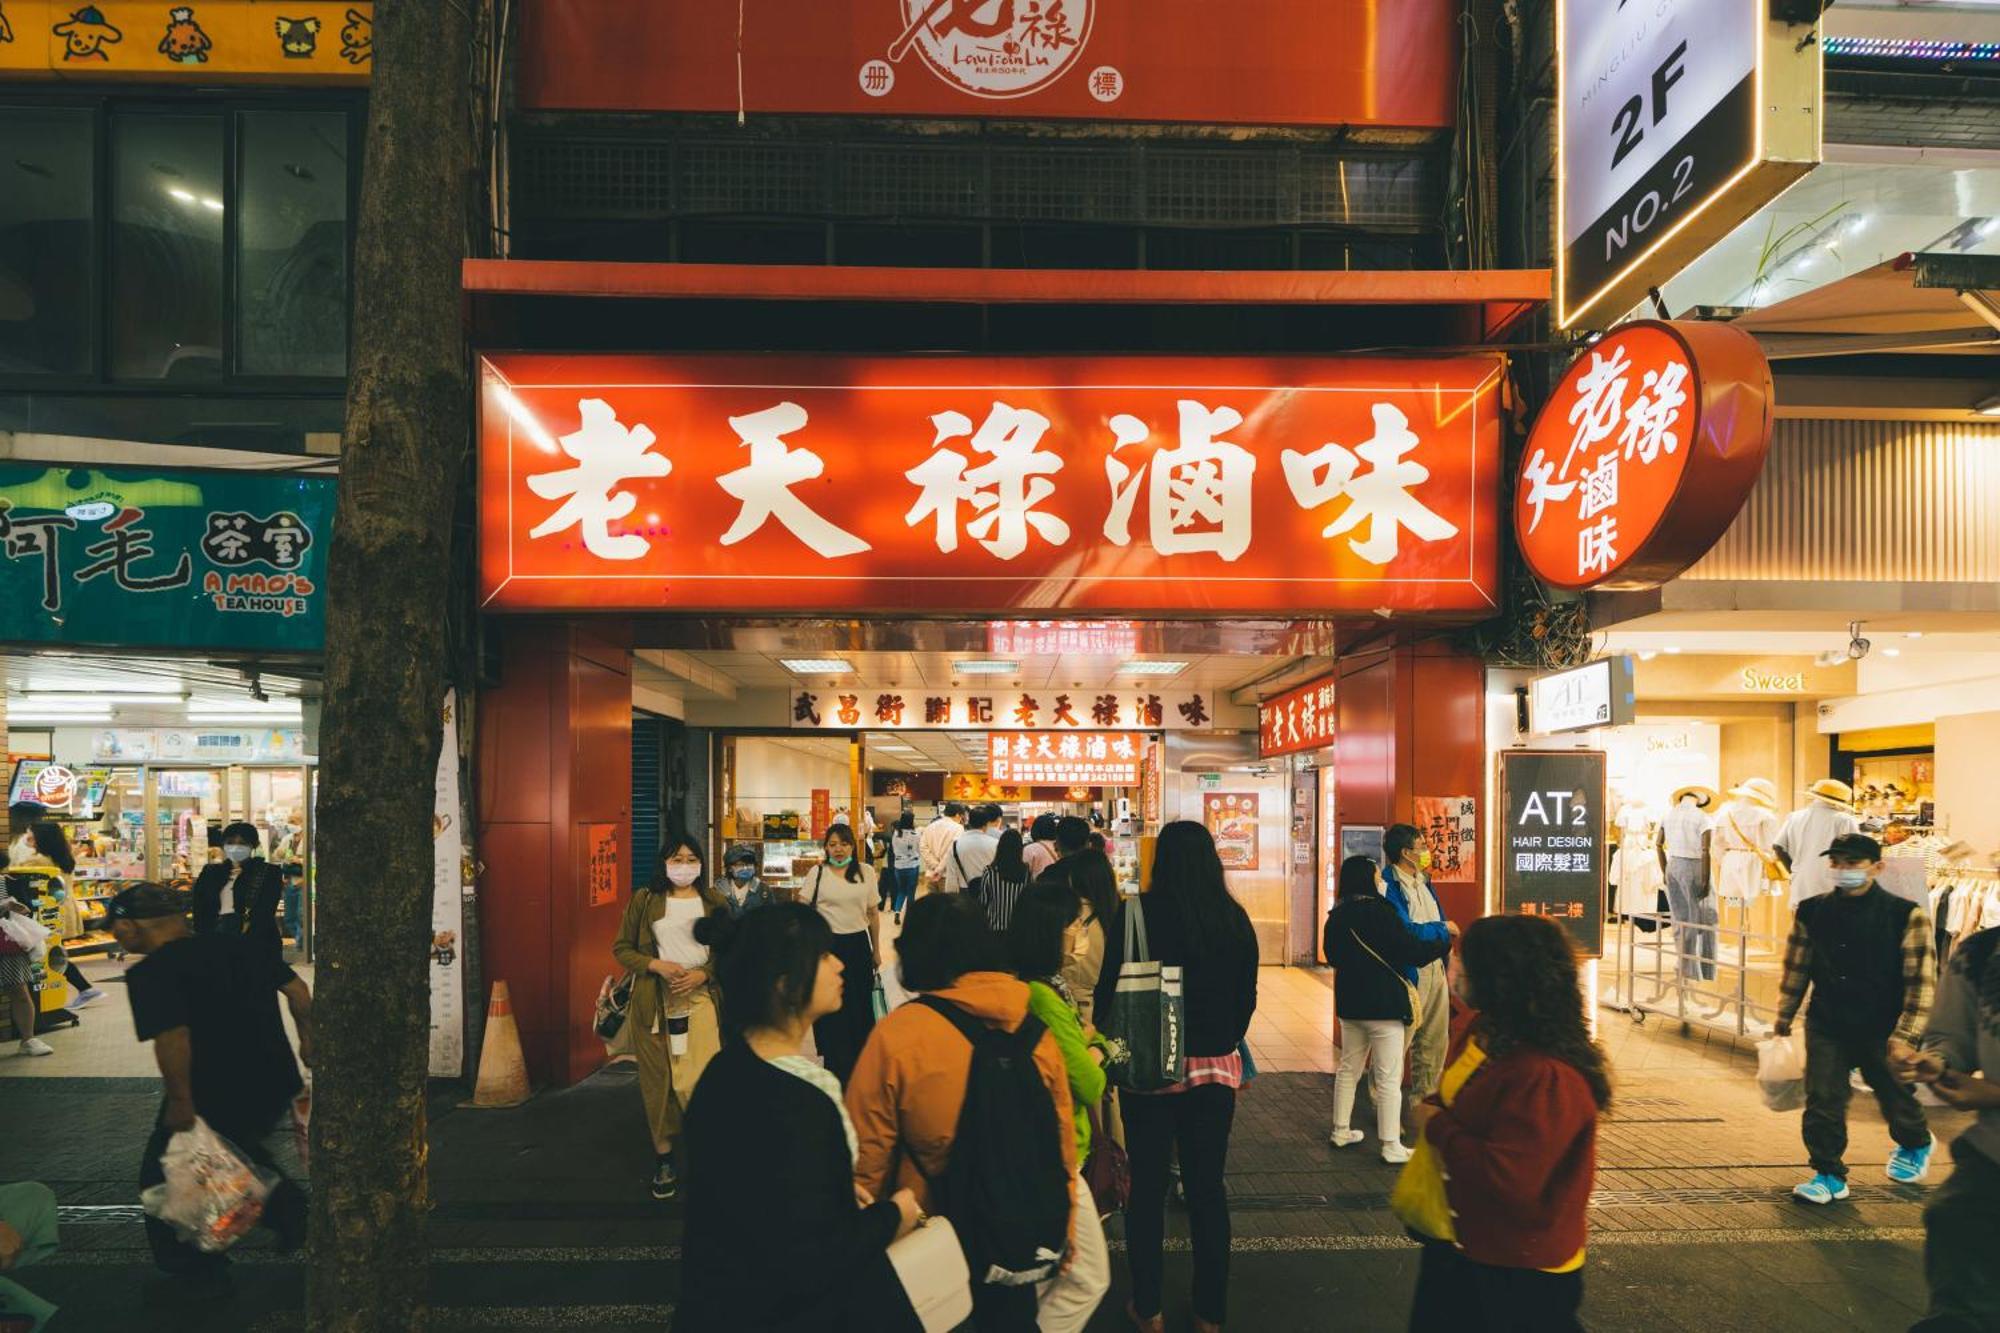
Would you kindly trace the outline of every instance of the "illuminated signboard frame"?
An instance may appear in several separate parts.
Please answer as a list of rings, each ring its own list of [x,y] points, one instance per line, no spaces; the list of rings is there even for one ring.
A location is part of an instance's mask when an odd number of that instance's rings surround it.
[[[1636,701],[1633,658],[1623,654],[1598,660],[1568,670],[1537,677],[1530,684],[1530,726],[1535,733],[1548,735],[1628,724],[1634,720]],[[1558,697],[1567,691],[1574,696],[1568,700]]]
[[[1668,225],[1641,248],[1635,236],[1627,258],[1587,290],[1571,291],[1576,278],[1566,231],[1565,200],[1572,153],[1566,101],[1570,9],[1588,0],[1556,0],[1557,118],[1554,232],[1556,322],[1558,328],[1602,328],[1618,321],[1653,288],[1669,279],[1821,161],[1823,60],[1813,26],[1768,19],[1766,0],[1706,0],[1719,10],[1739,7],[1754,11],[1762,35],[1755,48],[1748,124],[1735,132],[1748,135],[1730,155],[1733,166],[1700,174],[1706,183],[1693,198],[1658,203],[1652,215]],[[1723,107],[1725,98],[1708,108],[1687,135],[1649,153],[1660,163],[1706,127],[1711,113]],[[1579,242],[1596,238],[1599,216],[1579,234]],[[1629,203],[1628,214],[1644,201],[1644,194]]]

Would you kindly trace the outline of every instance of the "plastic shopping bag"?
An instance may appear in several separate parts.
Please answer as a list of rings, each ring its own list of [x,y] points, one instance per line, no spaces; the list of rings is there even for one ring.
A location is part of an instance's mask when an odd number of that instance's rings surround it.
[[[1803,1056],[1793,1039],[1788,1036],[1772,1036],[1758,1044],[1758,1080],[1761,1094],[1768,1109],[1781,1112],[1797,1109],[1804,1105],[1805,1097],[1804,1086],[1805,1072]]]
[[[191,1129],[174,1134],[162,1157],[165,1182],[141,1191],[142,1208],[149,1214],[172,1226],[179,1238],[208,1253],[222,1252],[259,1224],[266,1199],[277,1181],[276,1175],[255,1165],[237,1148],[198,1118]]]
[[[30,917],[9,913],[0,915],[0,932],[16,947],[8,952],[24,953],[31,957],[42,957],[52,932]]]

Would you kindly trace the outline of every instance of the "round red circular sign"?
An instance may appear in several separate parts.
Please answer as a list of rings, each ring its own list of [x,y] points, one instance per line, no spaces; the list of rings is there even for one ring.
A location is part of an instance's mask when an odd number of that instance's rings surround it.
[[[1678,575],[1710,548],[1738,513],[1761,469],[1770,440],[1773,390],[1769,365],[1754,339],[1729,325],[1696,321],[1647,322],[1622,325],[1595,343],[1571,366],[1531,429],[1516,480],[1514,526],[1521,553],[1535,576],[1559,588],[1624,590],[1655,586]]]

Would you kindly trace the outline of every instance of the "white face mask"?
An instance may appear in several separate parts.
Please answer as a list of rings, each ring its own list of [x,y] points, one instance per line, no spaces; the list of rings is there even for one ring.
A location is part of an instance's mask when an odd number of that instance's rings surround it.
[[[235,864],[240,864],[249,859],[252,853],[252,848],[238,844],[230,844],[223,847],[223,854],[228,861]]]
[[[675,887],[686,887],[692,884],[700,877],[701,872],[700,865],[676,862],[668,862],[665,868],[666,879]]]

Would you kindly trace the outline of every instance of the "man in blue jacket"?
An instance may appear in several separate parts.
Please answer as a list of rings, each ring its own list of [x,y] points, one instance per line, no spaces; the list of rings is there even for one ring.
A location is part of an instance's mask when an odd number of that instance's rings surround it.
[[[1384,893],[1413,935],[1426,942],[1435,943],[1453,940],[1460,932],[1456,924],[1447,921],[1427,872],[1431,855],[1416,826],[1398,823],[1389,827],[1384,838]],[[1410,1076],[1405,1101],[1412,1104],[1436,1091],[1441,1080],[1449,1037],[1449,993],[1444,959],[1420,967],[1400,967],[1405,979],[1416,987],[1421,1013],[1409,1039]]]

